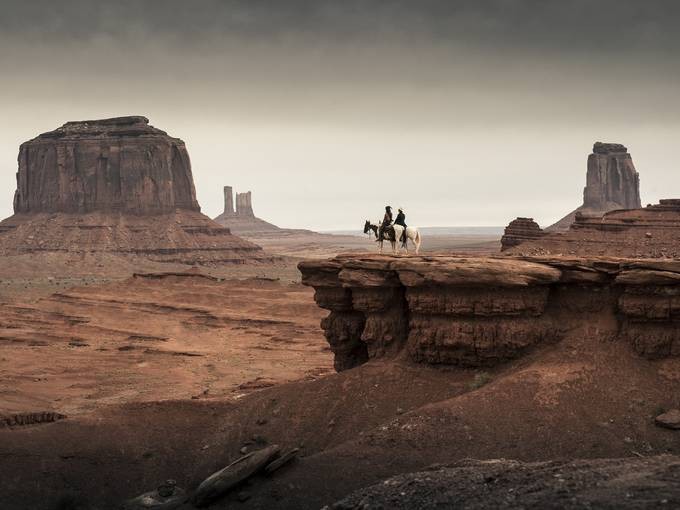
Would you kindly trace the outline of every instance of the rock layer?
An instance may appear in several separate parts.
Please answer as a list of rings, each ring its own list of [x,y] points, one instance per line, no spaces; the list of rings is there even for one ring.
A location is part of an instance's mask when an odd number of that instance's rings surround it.
[[[535,239],[527,239],[514,246],[508,246],[506,253],[518,255],[555,255],[600,256],[613,255],[634,258],[680,258],[680,199],[664,199],[658,204],[639,209],[616,210],[606,213],[601,217],[577,213],[574,222],[567,232],[550,232]]]
[[[317,305],[331,311],[321,324],[335,357],[335,368],[340,371],[362,364],[369,359],[404,353],[415,362],[465,366],[491,366],[520,356],[536,346],[558,342],[568,330],[589,325],[592,336],[608,340],[623,339],[639,355],[651,359],[680,355],[680,263],[618,259],[511,258],[492,257],[471,259],[441,256],[399,258],[383,256],[341,256],[330,260],[301,262],[302,283],[314,287]]]
[[[532,240],[540,238],[544,233],[537,223],[531,218],[519,217],[514,220],[505,228],[504,233],[501,239],[501,252],[518,245],[528,240]]]
[[[573,223],[578,212],[598,217],[607,212],[618,209],[635,209],[641,207],[639,188],[639,177],[627,148],[621,144],[596,142],[593,147],[593,152],[589,155],[587,165],[586,186],[583,193],[583,204],[556,223],[550,226],[545,230],[565,231]]]

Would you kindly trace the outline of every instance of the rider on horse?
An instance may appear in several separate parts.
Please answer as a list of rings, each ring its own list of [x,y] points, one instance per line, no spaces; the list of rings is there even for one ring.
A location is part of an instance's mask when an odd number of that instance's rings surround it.
[[[399,207],[397,216],[394,222],[395,225],[399,225],[403,227],[403,229],[400,240],[399,241],[403,243],[406,243],[406,230],[407,226],[405,222],[405,213],[404,213],[402,208],[400,208]]]
[[[378,233],[378,239],[375,241],[383,241],[385,232],[390,232],[390,238],[393,239],[394,237],[394,230],[391,226],[392,224],[393,216],[391,206],[385,206],[385,214],[382,222],[379,228]]]

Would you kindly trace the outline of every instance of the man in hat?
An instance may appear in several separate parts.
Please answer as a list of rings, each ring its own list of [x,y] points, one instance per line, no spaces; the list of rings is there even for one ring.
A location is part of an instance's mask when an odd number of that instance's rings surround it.
[[[405,214],[402,208],[400,208],[399,207],[397,216],[394,222],[395,225],[399,225],[403,227],[403,229],[400,240],[398,240],[402,243],[406,243],[406,230],[407,226],[405,222]]]

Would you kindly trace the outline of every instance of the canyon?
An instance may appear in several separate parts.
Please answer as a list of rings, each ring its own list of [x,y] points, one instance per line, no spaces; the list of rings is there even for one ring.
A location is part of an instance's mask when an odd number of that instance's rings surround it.
[[[656,424],[661,413],[673,418],[680,378],[680,267],[673,246],[680,203],[669,199],[651,207],[610,211],[596,217],[579,210],[568,232],[543,231],[532,218],[519,218],[508,225],[498,252],[498,240],[426,238],[427,252],[419,256],[376,255],[370,237],[332,235],[277,227],[254,216],[251,192],[234,194],[230,186],[224,188],[225,207],[219,224],[200,213],[186,147],[139,116],[68,123],[21,146],[14,216],[0,223],[0,449],[0,484],[7,508],[116,508],[157,488],[177,487],[179,509],[195,508],[193,496],[211,475],[268,451],[295,452],[295,458],[275,472],[254,473],[209,508],[324,508],[425,507],[463,498],[469,506],[488,504],[517,508],[554,501],[613,506],[623,490],[630,507],[680,503],[680,491],[674,481],[680,447],[677,431]],[[616,195],[613,170],[634,184],[632,165],[621,146],[596,146],[591,166],[606,177],[587,185],[589,203],[601,196],[635,200],[635,194]]]

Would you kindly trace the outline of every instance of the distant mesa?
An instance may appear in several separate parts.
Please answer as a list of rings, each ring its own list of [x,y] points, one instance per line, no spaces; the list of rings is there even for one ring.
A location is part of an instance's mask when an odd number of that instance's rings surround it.
[[[593,216],[600,216],[609,211],[620,209],[636,209],[641,207],[639,187],[639,177],[627,148],[623,144],[596,142],[593,147],[593,153],[589,155],[587,165],[586,185],[584,189],[582,205],[554,224],[546,228],[547,231],[566,231],[574,221],[578,212]]]
[[[266,258],[259,246],[232,235],[230,231],[201,213],[196,196],[190,161],[184,142],[150,125],[147,117],[129,116],[106,119],[68,122],[58,129],[43,134],[21,145],[18,160],[17,187],[14,198],[14,215],[0,222],[0,253],[65,252],[106,252],[141,255],[157,260],[187,263],[240,262],[250,258]]]
[[[99,211],[145,214],[171,213],[178,209],[200,212],[195,192],[189,157],[183,141],[149,125],[146,117],[132,116],[98,120],[68,122],[56,130],[42,134],[20,146],[14,209],[16,213],[60,212],[69,213],[83,213]]]

